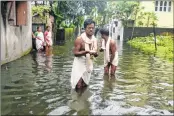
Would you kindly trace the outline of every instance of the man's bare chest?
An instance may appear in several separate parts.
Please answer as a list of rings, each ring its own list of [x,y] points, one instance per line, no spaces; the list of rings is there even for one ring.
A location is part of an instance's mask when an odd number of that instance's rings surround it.
[[[85,42],[82,42],[81,45],[80,51],[86,50],[85,49]],[[90,51],[92,48],[91,49],[92,45],[90,44],[88,44],[89,46]]]

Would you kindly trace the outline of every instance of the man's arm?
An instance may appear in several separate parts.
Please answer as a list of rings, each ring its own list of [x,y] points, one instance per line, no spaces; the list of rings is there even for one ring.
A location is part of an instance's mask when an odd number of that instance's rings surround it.
[[[104,51],[103,47],[104,47],[103,41],[105,40],[104,39],[100,40],[100,46],[101,44],[100,49],[99,51],[102,52]]]
[[[116,42],[113,40],[112,39],[110,44],[111,54],[110,62],[111,64],[115,56],[116,48]]]
[[[74,47],[73,52],[76,57],[78,57],[86,55],[88,52],[89,54],[89,51],[85,51],[84,49],[84,51],[80,51],[82,41],[79,37],[75,40],[74,45]]]

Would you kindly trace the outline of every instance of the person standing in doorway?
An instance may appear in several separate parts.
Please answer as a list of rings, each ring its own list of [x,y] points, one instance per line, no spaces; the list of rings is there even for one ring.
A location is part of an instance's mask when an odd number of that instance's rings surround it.
[[[95,22],[91,19],[86,19],[84,23],[85,32],[83,33],[75,40],[73,52],[75,56],[72,68],[71,77],[71,83],[72,89],[82,89],[80,88],[85,87],[89,84],[91,73],[93,70],[93,57],[97,57],[97,41],[95,37],[94,38],[94,34]]]
[[[100,52],[103,52],[104,50],[104,70],[105,74],[107,74],[113,76],[115,75],[115,73],[118,63],[118,53],[116,45],[116,42],[110,37],[109,36],[109,29],[105,28],[102,28],[100,31],[101,36],[102,40],[102,46],[100,50]]]
[[[50,30],[52,29],[50,28],[52,27],[48,26],[47,25],[46,30],[44,33],[44,37],[46,44],[46,51],[47,53],[50,49],[51,50],[53,44],[52,39],[52,34]]]
[[[42,30],[43,29],[39,26],[38,25],[37,30],[35,33],[36,43],[36,47],[37,51],[41,52],[42,51],[44,50],[45,43],[44,36]]]

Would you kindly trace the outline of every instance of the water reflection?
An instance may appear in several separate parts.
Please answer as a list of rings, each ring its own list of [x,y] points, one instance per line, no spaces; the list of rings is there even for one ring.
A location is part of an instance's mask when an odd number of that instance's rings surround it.
[[[45,51],[47,52],[38,52],[32,53],[35,55],[33,55],[37,65],[37,69],[44,69],[48,72],[51,72],[53,63],[53,57],[52,48],[50,48]],[[41,72],[42,70],[39,71]]]
[[[52,59],[53,55],[52,52],[52,48],[48,48],[46,51],[46,60],[45,61],[46,69],[49,73],[52,69]]]
[[[108,88],[111,92],[113,89],[114,85],[116,81],[115,75],[109,75],[111,76],[104,74],[103,78],[104,82],[104,88]]]
[[[90,104],[88,100],[88,97],[89,99],[92,95],[92,93],[90,92],[88,87],[87,87],[80,89],[76,90],[72,89],[71,91],[71,95],[72,101],[71,99],[68,103],[68,105],[71,109],[76,111],[77,113],[77,115],[89,115],[90,113],[90,109],[89,111]]]

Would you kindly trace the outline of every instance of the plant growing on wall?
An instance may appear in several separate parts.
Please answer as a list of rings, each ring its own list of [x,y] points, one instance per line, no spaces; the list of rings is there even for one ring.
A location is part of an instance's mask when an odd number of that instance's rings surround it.
[[[154,23],[156,27],[157,25],[157,19],[158,21],[156,14],[153,12],[141,12],[138,17],[138,21],[137,22],[138,26],[147,26],[145,27],[153,26],[153,22]]]
[[[40,5],[38,6],[32,6],[32,16],[38,15],[39,17],[42,21],[46,21],[47,19],[46,13],[49,13],[50,9],[50,7],[45,5],[43,6],[44,5]]]

